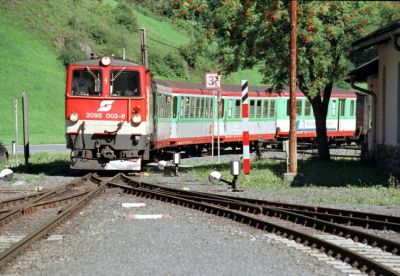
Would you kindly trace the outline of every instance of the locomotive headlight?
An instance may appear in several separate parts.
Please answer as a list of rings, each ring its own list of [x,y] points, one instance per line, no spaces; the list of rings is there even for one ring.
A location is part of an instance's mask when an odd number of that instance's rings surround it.
[[[77,122],[79,118],[78,114],[75,112],[74,112],[69,116],[69,120],[72,122]]]
[[[136,124],[137,124],[141,123],[142,119],[140,114],[136,114],[138,115],[134,115],[132,119],[132,122]]]
[[[110,65],[111,61],[110,57],[103,57],[101,60],[101,64],[104,66],[106,66]]]

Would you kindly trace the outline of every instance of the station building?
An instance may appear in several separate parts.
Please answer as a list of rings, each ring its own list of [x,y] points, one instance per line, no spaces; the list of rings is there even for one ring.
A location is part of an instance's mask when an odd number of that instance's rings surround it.
[[[378,55],[377,57],[351,71],[348,76],[353,88],[361,95],[365,95],[364,108],[364,114],[367,121],[365,132],[367,133],[368,154],[381,161],[384,161],[393,172],[400,173],[400,19],[392,22],[369,34],[364,37],[353,42],[352,44],[354,51],[362,51],[371,47],[376,47]],[[356,84],[366,82],[367,87]]]

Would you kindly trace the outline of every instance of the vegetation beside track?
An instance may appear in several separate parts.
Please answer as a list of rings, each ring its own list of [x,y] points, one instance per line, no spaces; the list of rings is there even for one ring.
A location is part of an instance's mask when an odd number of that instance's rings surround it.
[[[169,17],[154,13],[148,9],[161,1],[135,1],[128,5],[124,1],[110,0],[82,0],[77,2],[72,0],[18,0],[6,1],[0,0],[0,73],[0,94],[3,98],[0,102],[0,140],[9,146],[15,138],[15,116],[13,110],[13,98],[17,96],[19,104],[19,141],[22,141],[22,129],[21,92],[28,93],[30,144],[64,143],[64,99],[65,75],[64,62],[86,58],[92,52],[98,55],[122,55],[122,48],[126,48],[126,55],[128,59],[140,61],[140,42],[139,27],[145,27],[148,35],[149,56],[150,68],[156,78],[182,80],[199,83],[203,81],[205,70],[219,70],[217,63],[206,55],[198,56],[198,49],[190,50],[196,29],[178,20],[174,25]],[[239,83],[244,76],[250,80],[252,85],[260,85],[262,77],[258,70],[246,70],[235,74],[228,78],[224,77],[224,83]],[[196,57],[194,65],[189,66],[187,61]]]
[[[341,160],[328,162],[323,162],[315,160],[299,161],[299,171],[305,175],[305,182],[301,185],[292,184],[283,181],[281,176],[286,170],[286,165],[284,161],[276,160],[261,160],[252,162],[252,168],[250,176],[246,176],[242,173],[239,177],[238,186],[247,189],[269,190],[274,200],[282,200],[282,195],[289,195],[294,198],[301,198],[303,202],[318,204],[359,204],[382,205],[400,205],[400,189],[399,180],[392,176],[375,164],[356,161],[345,161]],[[21,165],[13,170],[17,173],[16,177],[18,181],[18,173],[31,174],[33,178],[43,178],[54,175],[70,175],[69,162],[69,153],[38,153],[31,155],[29,167]],[[182,173],[183,180],[190,182],[198,182],[207,185],[211,185],[208,181],[208,176],[211,171],[216,170],[222,173],[222,177],[227,180],[231,179],[229,163],[213,164],[209,162],[197,163],[194,168]],[[9,159],[9,164],[0,164],[0,169],[6,168],[15,161]],[[19,163],[23,164],[24,160],[22,154],[19,158]],[[190,164],[184,158],[183,164]]]

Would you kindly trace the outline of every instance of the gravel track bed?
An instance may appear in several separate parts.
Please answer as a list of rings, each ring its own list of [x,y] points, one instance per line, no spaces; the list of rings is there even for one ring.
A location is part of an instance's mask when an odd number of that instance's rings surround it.
[[[225,219],[182,207],[123,194],[116,188],[95,199],[66,223],[56,229],[53,233],[64,236],[62,240],[41,240],[30,249],[26,257],[22,256],[18,258],[5,270],[5,274],[22,275],[127,275],[243,275],[343,275],[343,273],[307,254],[278,242],[272,240],[266,236],[265,232]],[[14,183],[0,182],[0,200],[17,196],[17,194],[1,193],[1,189],[33,189],[38,186],[52,188],[71,181],[74,177],[17,175]],[[225,185],[211,185],[205,181],[199,184],[187,181],[184,172],[178,177],[165,177],[159,173],[151,173],[141,179],[181,188],[233,195]],[[247,189],[246,192],[233,194],[239,196],[295,203],[307,204],[307,198],[295,196],[288,191],[254,190]],[[400,216],[400,206],[343,205],[323,205],[329,207],[337,207],[355,210],[394,215]],[[123,216],[131,214],[165,214],[170,217],[158,220],[125,220]],[[147,207],[126,209],[120,205],[126,202],[145,202]],[[400,241],[398,233],[369,230],[379,235]],[[209,161],[211,157],[185,159],[185,163],[196,163]],[[325,193],[324,188],[310,187],[309,193]],[[225,161],[231,160],[232,156],[223,155],[220,160]],[[341,196],[328,191],[331,196]],[[17,263],[26,263],[18,267]]]

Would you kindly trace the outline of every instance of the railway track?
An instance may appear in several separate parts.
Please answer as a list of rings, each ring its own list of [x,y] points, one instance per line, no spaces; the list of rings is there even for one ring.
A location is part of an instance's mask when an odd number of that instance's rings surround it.
[[[172,203],[199,210],[236,221],[268,232],[268,237],[307,252],[348,274],[364,273],[374,275],[400,275],[400,244],[396,242],[359,230],[359,228],[391,231],[395,233],[400,233],[400,217],[373,214],[347,210],[281,203],[269,201],[182,190],[141,181],[120,174],[108,180],[103,179],[93,174],[89,174],[83,177],[58,188],[29,195],[6,200],[0,202],[0,267],[2,267],[36,240],[46,235],[75,211],[81,207],[93,197],[103,191],[108,187],[120,188],[127,193]],[[1,240],[2,234],[6,239]],[[2,252],[5,242],[7,245]]]
[[[0,269],[14,257],[22,252],[38,239],[49,234],[51,230],[64,221],[77,210],[83,206],[92,198],[106,189],[107,185],[101,178],[94,174],[88,174],[80,178],[57,188],[29,195],[6,200],[0,202]]]
[[[324,254],[329,261],[337,264],[349,264],[353,270],[373,275],[400,275],[400,243],[360,230],[353,226],[361,227],[369,229],[387,230],[400,232],[400,218],[396,217],[329,208],[323,208],[310,206],[286,204],[260,200],[242,198],[181,190],[145,182],[122,175],[118,175],[112,180],[106,182],[109,186],[121,188],[127,193],[164,201],[228,218],[268,232],[294,242],[299,245],[310,248]]]

